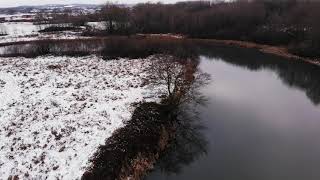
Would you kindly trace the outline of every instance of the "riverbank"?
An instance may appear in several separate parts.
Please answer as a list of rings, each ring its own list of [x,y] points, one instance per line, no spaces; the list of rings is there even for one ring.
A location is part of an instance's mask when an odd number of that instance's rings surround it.
[[[152,169],[159,157],[161,152],[165,150],[174,133],[174,129],[169,115],[170,113],[166,106],[150,102],[152,103],[143,103],[138,105],[133,114],[131,120],[127,123],[125,127],[118,129],[111,137],[107,139],[105,145],[101,145],[91,160],[92,166],[88,168],[86,172],[82,175],[82,180],[106,179],[107,180],[126,180],[124,179],[138,180],[142,179],[148,171]]]
[[[251,42],[246,41],[228,40],[227,40],[207,39],[195,39],[195,41],[201,42],[205,42],[219,44],[244,48],[253,48],[265,53],[274,55],[282,57],[287,59],[304,61],[305,62],[317,65],[320,65],[320,58],[314,58],[314,59],[303,57],[290,53],[287,47],[283,46],[274,46],[262,44],[259,44]]]

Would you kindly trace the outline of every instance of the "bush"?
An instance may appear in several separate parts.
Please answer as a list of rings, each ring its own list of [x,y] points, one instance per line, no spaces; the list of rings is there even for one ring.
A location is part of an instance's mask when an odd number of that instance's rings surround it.
[[[71,31],[78,30],[81,28],[70,26],[71,27],[57,26],[51,26],[46,28],[45,28],[41,30],[38,31],[41,32],[51,32],[66,31]]]
[[[310,40],[306,40],[301,42],[291,44],[289,47],[289,52],[303,57],[307,57],[311,58],[316,57],[320,57],[320,50],[319,52],[320,46],[320,42],[318,41]]]
[[[136,58],[143,58],[155,54],[168,54],[180,57],[192,57],[196,56],[196,48],[193,47],[191,40],[178,39],[159,37],[143,37],[135,36],[133,37],[117,36],[101,39],[100,38],[81,40],[82,39],[64,40],[49,40],[35,41],[30,43],[14,45],[8,47],[2,56],[13,57],[17,56],[30,57],[35,57],[48,54],[55,55],[80,56],[92,54],[94,53],[102,56],[107,59],[112,59],[121,57]]]
[[[143,58],[155,54],[167,54],[174,55],[178,57],[188,57],[195,56],[196,52],[191,43],[187,40],[168,38],[156,37],[152,38],[144,37],[133,37],[129,38],[125,37],[112,37],[105,40],[105,46],[101,53],[106,58],[130,57],[131,58]]]

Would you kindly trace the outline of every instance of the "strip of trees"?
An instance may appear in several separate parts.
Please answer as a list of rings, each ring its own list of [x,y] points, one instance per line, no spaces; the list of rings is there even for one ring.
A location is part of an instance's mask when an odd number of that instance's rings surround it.
[[[320,57],[320,23],[318,23],[320,16],[320,1],[314,0],[249,0],[217,1],[201,1],[179,2],[175,4],[149,3],[142,3],[132,6],[130,6],[107,3],[99,9],[96,13],[90,14],[82,14],[65,11],[66,12],[51,13],[49,17],[40,13],[37,17],[38,24],[69,24],[76,27],[81,26],[86,26],[86,22],[90,21],[101,22],[105,25],[105,30],[89,28],[82,34],[87,36],[97,35],[101,36],[108,35],[127,35],[139,33],[167,33],[180,34],[194,38],[207,38],[251,41],[264,44],[277,45],[284,45],[289,47],[289,51],[300,56],[311,57]],[[47,31],[64,29],[65,27],[59,28],[53,27]]]
[[[120,6],[108,3],[101,10],[98,14],[99,19],[107,22],[107,32],[110,34],[152,33],[172,33],[181,34],[195,38],[206,38],[225,39],[242,40],[274,45],[286,45],[290,47],[290,50],[297,54],[310,57],[320,56],[320,51],[318,51],[320,44],[320,23],[318,23],[320,16],[320,2],[309,0],[239,0],[237,1],[227,2],[221,1],[219,2],[207,1],[180,2],[175,4],[145,3],[138,4],[132,7]]]

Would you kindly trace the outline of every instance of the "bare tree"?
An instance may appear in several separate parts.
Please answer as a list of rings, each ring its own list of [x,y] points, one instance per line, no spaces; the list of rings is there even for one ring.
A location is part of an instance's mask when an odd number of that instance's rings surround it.
[[[167,55],[156,55],[152,57],[152,63],[149,69],[151,76],[151,84],[166,87],[165,93],[166,97],[164,103],[177,107],[183,104],[188,102],[193,101],[200,103],[203,98],[199,92],[200,87],[207,84],[210,80],[210,76],[206,73],[201,72],[197,67],[198,61],[188,58],[184,59],[173,56]]]
[[[106,20],[107,27],[107,31],[110,33],[115,33],[113,32],[117,29],[126,29],[129,23],[129,9],[115,4],[110,3],[106,3],[101,10],[101,17],[105,22]]]

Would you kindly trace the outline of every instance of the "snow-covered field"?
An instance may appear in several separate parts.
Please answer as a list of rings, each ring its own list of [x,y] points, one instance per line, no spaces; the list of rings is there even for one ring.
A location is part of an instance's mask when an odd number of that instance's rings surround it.
[[[35,18],[36,14],[32,13],[18,13],[16,14],[0,14],[0,19],[3,18],[7,21],[14,21],[21,20],[19,21],[28,20],[33,20]]]
[[[107,26],[105,22],[87,22],[86,25],[94,29],[99,30],[104,30],[108,27]]]
[[[6,22],[4,23],[0,23],[0,33],[4,33],[8,34],[4,36],[0,36],[0,44],[3,43],[8,43],[26,41],[30,41],[48,39],[77,39],[79,38],[86,39],[89,37],[83,37],[81,36],[81,32],[70,31],[42,33],[39,33],[39,30],[52,26],[52,24],[39,25],[35,25],[31,22]],[[67,26],[69,24],[63,24]]]
[[[148,75],[146,68],[150,63],[149,59],[140,59],[133,60],[125,59],[105,61],[99,57],[93,56],[75,58],[46,56],[34,59],[20,58],[0,58],[0,179],[6,179],[10,176],[18,175],[20,179],[79,179],[86,168],[90,165],[89,160],[99,145],[104,144],[105,139],[109,137],[117,129],[123,126],[125,121],[129,121],[134,108],[133,103],[145,100],[150,101],[158,100],[158,94],[148,87],[147,79]]]
[[[6,33],[8,35],[4,36],[0,36],[0,43],[10,43],[14,42],[31,41],[45,39],[76,39],[81,38],[85,39],[89,37],[82,37],[80,32],[69,31],[48,33],[39,33],[39,30],[51,26],[51,24],[41,25],[39,26],[35,25],[31,22],[6,22],[4,23],[0,23],[0,32]]]
[[[64,31],[66,32],[45,33],[41,33],[29,35],[14,36],[16,35],[10,36],[11,35],[0,37],[0,44],[3,43],[4,43],[23,42],[39,40],[43,40],[58,39],[87,39],[91,38],[89,37],[80,36],[80,33],[72,32],[68,32]]]
[[[82,31],[71,31],[55,32],[39,33],[39,30],[49,27],[57,24],[50,24],[36,25],[31,22],[3,22],[5,23],[0,23],[0,34],[3,33],[8,34],[4,36],[0,36],[0,44],[3,43],[9,43],[27,41],[31,41],[47,39],[87,39],[91,37],[87,37],[81,36]],[[88,22],[86,25],[91,28],[95,29],[96,30],[102,30],[106,29],[106,24],[103,22]],[[71,24],[63,24],[63,25],[67,26]],[[84,29],[87,27],[81,27]]]
[[[25,35],[29,35],[36,34],[38,31],[38,27],[31,22],[5,22],[0,24],[1,28],[5,29],[7,34],[10,35],[20,36]]]

